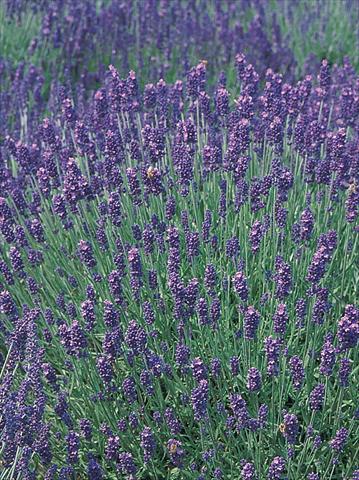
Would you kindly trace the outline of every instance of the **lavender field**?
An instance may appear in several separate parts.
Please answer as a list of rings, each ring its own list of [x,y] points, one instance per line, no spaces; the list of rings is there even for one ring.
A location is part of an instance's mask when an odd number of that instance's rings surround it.
[[[347,0],[1,0],[0,5],[0,480],[359,480],[358,249],[359,168],[359,2]]]

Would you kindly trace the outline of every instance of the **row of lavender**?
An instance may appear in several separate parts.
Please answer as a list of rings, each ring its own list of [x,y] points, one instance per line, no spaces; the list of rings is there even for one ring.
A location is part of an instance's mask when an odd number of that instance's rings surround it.
[[[262,90],[259,75],[243,55],[236,55],[237,86],[232,94],[222,73],[211,97],[208,93],[205,61],[190,69],[185,82],[149,84],[140,92],[134,71],[122,80],[114,67],[109,67],[104,84],[87,104],[75,103],[68,88],[60,88],[50,117],[41,122],[29,144],[8,136],[3,150],[0,225],[3,242],[0,269],[0,343],[3,354],[0,389],[1,479],[20,478],[70,479],[74,478],[203,479],[359,479],[355,449],[359,416],[355,400],[358,366],[359,310],[353,305],[357,281],[358,145],[359,80],[349,63],[331,69],[323,60],[317,79],[307,76],[296,84],[284,83],[281,76],[268,69]]]
[[[127,72],[135,66],[140,72],[142,82],[147,82],[162,78],[172,81],[187,74],[192,64],[203,58],[207,60],[212,75],[226,69],[237,52],[244,52],[262,79],[268,66],[283,73],[286,79],[292,81],[303,68],[303,59],[298,60],[293,50],[293,29],[301,29],[303,37],[312,38],[319,46],[323,42],[328,22],[326,15],[327,0],[308,3],[297,19],[301,3],[277,0],[271,10],[266,0],[215,1],[199,0],[145,0],[129,2],[83,0],[75,2],[67,0],[45,0],[41,1],[6,0],[0,10],[5,9],[6,16],[0,18],[2,22],[12,21],[14,31],[9,30],[7,35],[16,35],[18,30],[23,31],[23,38],[20,33],[13,52],[6,52],[3,59],[0,54],[0,123],[2,131],[9,133],[14,131],[30,142],[39,119],[49,110],[53,110],[61,83],[72,89],[78,104],[86,102],[96,85],[103,82],[108,64],[115,64],[120,72]],[[306,51],[305,73],[310,73],[319,67],[321,51],[311,56]],[[349,53],[339,37],[335,42],[340,58]],[[355,2],[346,1],[342,3],[354,13],[348,18],[355,18]],[[283,22],[290,33],[284,34]],[[327,45],[324,51],[334,51]],[[235,85],[230,77],[231,89]]]

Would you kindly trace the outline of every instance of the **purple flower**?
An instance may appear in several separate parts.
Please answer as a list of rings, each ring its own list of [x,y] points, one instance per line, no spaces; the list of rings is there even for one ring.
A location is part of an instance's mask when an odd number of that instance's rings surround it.
[[[85,335],[78,321],[74,321],[69,328],[66,324],[61,324],[59,327],[59,331],[60,341],[69,355],[72,355],[77,357],[81,357],[85,355],[85,350],[87,346],[87,340]]]
[[[331,447],[336,453],[340,453],[343,449],[348,437],[349,431],[345,428],[340,428],[336,433],[332,440],[331,439],[329,443]]]
[[[231,374],[234,376],[238,375],[239,371],[239,359],[237,356],[233,356],[230,358],[230,362]]]
[[[299,430],[299,424],[296,415],[287,413],[284,416],[283,424],[281,426],[281,430],[284,436],[289,444],[295,444],[296,442]]]
[[[199,386],[193,389],[191,393],[191,399],[194,415],[195,420],[199,421],[207,417],[207,407],[209,392],[208,382],[205,380],[200,380]]]
[[[293,385],[296,390],[300,390],[303,384],[305,375],[304,366],[303,362],[298,356],[294,356],[290,358],[289,362],[289,366],[292,378]]]
[[[283,337],[285,335],[288,322],[289,319],[286,306],[285,304],[279,304],[275,313],[273,317],[274,328],[274,332],[278,335]]]
[[[182,428],[181,424],[177,418],[172,408],[167,408],[164,415],[167,426],[172,434],[175,435],[179,434],[181,432]]]
[[[303,241],[308,240],[311,236],[313,230],[314,224],[314,218],[312,213],[310,209],[306,208],[303,212],[300,219],[299,226],[300,230],[299,231],[300,239]]]
[[[87,241],[81,239],[78,245],[78,254],[80,259],[88,268],[92,268],[96,266],[96,261],[94,257],[92,248],[91,244]]]
[[[3,290],[0,294],[0,312],[6,314],[4,315],[12,316],[16,313],[17,309],[14,301],[11,295],[7,290]]]
[[[235,291],[243,302],[246,302],[248,298],[248,291],[247,280],[245,276],[242,272],[238,272],[233,276],[232,281],[232,283]]]
[[[97,369],[100,376],[105,384],[106,384],[110,383],[113,377],[113,371],[110,359],[108,357],[104,356],[99,356],[96,362]]]
[[[137,471],[136,465],[135,465],[132,454],[127,452],[118,453],[117,464],[120,471],[123,475],[135,475]]]
[[[220,377],[219,376],[221,372],[221,362],[219,358],[213,358],[211,362],[211,373],[214,378]]]
[[[321,410],[323,406],[324,400],[325,388],[324,384],[317,384],[313,389],[310,395],[309,400],[310,408],[315,411]]]
[[[83,418],[84,419],[80,419],[79,423],[80,427],[81,436],[87,440],[91,440],[92,434],[92,426],[90,420]]]
[[[201,298],[198,300],[197,307],[197,311],[200,325],[204,326],[205,325],[209,325],[210,323],[210,319],[208,310],[208,306],[205,298]]]
[[[204,282],[204,284],[206,288],[209,295],[213,296],[216,285],[217,276],[215,267],[211,264],[208,264],[205,269]]]
[[[208,375],[207,368],[207,367],[199,357],[196,357],[192,362],[191,366],[193,377],[197,380],[195,381],[200,382],[202,380],[206,380]]]
[[[336,359],[336,350],[331,341],[332,340],[328,338],[325,342],[322,349],[321,353],[320,372],[322,375],[329,376],[332,374]]]
[[[284,261],[284,260],[281,256],[277,256],[275,262],[275,272],[274,279],[276,283],[276,295],[278,299],[283,300],[290,293],[292,284],[292,277],[290,265]]]
[[[263,238],[265,231],[264,227],[260,221],[256,220],[253,224],[251,228],[249,236],[249,240],[251,247],[252,252],[255,254],[259,251],[260,244]]]
[[[93,455],[90,454],[89,457],[88,462],[88,466],[87,470],[88,474],[88,479],[91,480],[102,480],[103,476],[103,472],[102,468]]]
[[[248,371],[247,378],[247,387],[249,391],[254,392],[259,391],[261,388],[262,383],[262,379],[260,371],[256,368],[255,367],[251,367]]]
[[[134,377],[127,377],[122,383],[122,390],[125,397],[130,404],[134,403],[137,399],[137,394],[135,382],[133,378]]]
[[[276,456],[272,461],[269,467],[267,478],[270,480],[280,480],[282,476],[282,475],[285,471],[286,465],[285,461],[282,457]]]
[[[319,474],[317,474],[313,472],[312,472],[308,474],[307,479],[308,480],[320,480],[320,478]]]
[[[247,409],[247,405],[244,399],[238,394],[231,394],[230,397],[230,406],[233,412],[235,418],[237,422],[237,429],[239,430],[244,428],[248,425],[249,415]]]
[[[255,480],[258,478],[257,477],[254,464],[250,462],[243,462],[242,468],[241,471],[241,476],[242,480]]]
[[[338,328],[337,335],[339,343],[341,350],[346,350],[350,348],[355,348],[358,341],[359,335],[359,310],[352,305],[346,305],[344,314],[338,323]]]
[[[86,328],[89,332],[90,331],[94,328],[96,320],[95,311],[95,307],[94,302],[90,300],[85,300],[81,305],[81,315],[84,320],[86,324]]]
[[[79,460],[79,455],[78,457],[80,445],[79,436],[76,432],[72,431],[70,431],[66,438],[67,444],[68,462],[72,464],[76,464]]]
[[[182,468],[183,464],[183,460],[185,455],[185,453],[182,447],[182,443],[179,441],[175,439],[169,439],[166,446],[169,453],[170,459],[173,464],[178,468]]]
[[[247,340],[254,340],[256,335],[260,320],[260,316],[259,312],[257,312],[253,306],[248,306],[248,307],[245,313],[244,320],[244,338]]]
[[[339,383],[341,387],[348,387],[349,385],[349,376],[351,372],[351,365],[350,360],[346,358],[341,358],[339,364]]]
[[[133,320],[129,324],[126,332],[125,339],[127,344],[132,351],[135,356],[139,355],[144,352],[146,346],[147,340],[147,336],[145,330],[140,326]]]
[[[279,373],[279,361],[281,346],[280,340],[276,339],[271,336],[264,338],[264,346],[267,359],[267,372],[269,376],[277,376]]]
[[[154,435],[152,431],[149,427],[145,427],[141,433],[140,439],[141,439],[140,443],[142,450],[143,448],[144,456],[144,462],[147,463],[153,458],[156,448],[156,441]]]
[[[83,198],[84,198],[88,189],[88,185],[87,181],[81,172],[74,159],[70,158],[66,166],[63,186],[63,190],[64,196],[66,200],[72,207],[76,207],[77,202]]]
[[[322,444],[322,441],[320,435],[319,435],[315,436],[315,437],[313,441],[313,448],[317,450],[318,449],[319,449]]]
[[[137,248],[131,248],[128,253],[128,258],[130,269],[130,273],[131,277],[130,281],[131,287],[134,293],[135,298],[138,300],[140,287],[142,286],[142,265],[141,258],[139,252]]]

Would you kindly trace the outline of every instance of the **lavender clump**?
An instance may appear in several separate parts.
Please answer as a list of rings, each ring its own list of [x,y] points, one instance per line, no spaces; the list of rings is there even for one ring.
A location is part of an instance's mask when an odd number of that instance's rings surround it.
[[[325,35],[340,14],[350,34],[355,18],[341,5],[302,9],[294,2],[287,2],[285,10],[287,36],[283,37],[282,13],[278,2],[210,2],[207,9],[199,2],[142,0],[140,10],[131,2],[79,2],[5,2],[2,12],[6,32],[17,31],[17,63],[6,48],[0,62],[0,120],[3,136],[0,145],[0,459],[2,477],[64,479],[121,477],[129,480],[171,476],[201,478],[306,478],[354,476],[355,424],[359,416],[354,393],[357,369],[358,313],[355,296],[358,196],[358,71],[340,53],[350,47],[344,33],[335,36],[338,48],[330,51],[335,64],[317,57],[318,44],[305,65],[292,48],[294,33],[303,22],[312,32],[313,18],[321,32],[321,53],[332,35]],[[138,65],[137,71],[128,72],[130,64]],[[113,57],[117,67],[105,65]],[[191,64],[196,56],[207,60]]]

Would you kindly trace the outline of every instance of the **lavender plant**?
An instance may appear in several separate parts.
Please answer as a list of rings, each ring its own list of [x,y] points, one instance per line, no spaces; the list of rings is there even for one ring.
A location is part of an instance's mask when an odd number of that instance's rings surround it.
[[[116,479],[353,479],[357,478],[358,410],[357,406],[359,311],[356,302],[358,278],[357,260],[359,79],[348,60],[338,67],[323,61],[317,75],[288,83],[271,69],[258,72],[243,53],[235,58],[236,81],[232,86],[222,74],[214,89],[208,80],[207,61],[188,69],[186,79],[168,83],[163,79],[142,88],[134,70],[123,79],[115,66],[110,66],[96,92],[84,102],[66,86],[53,93],[55,101],[44,118],[40,106],[34,119],[22,118],[23,137],[15,127],[6,137],[1,150],[0,249],[0,369],[0,479]]]

